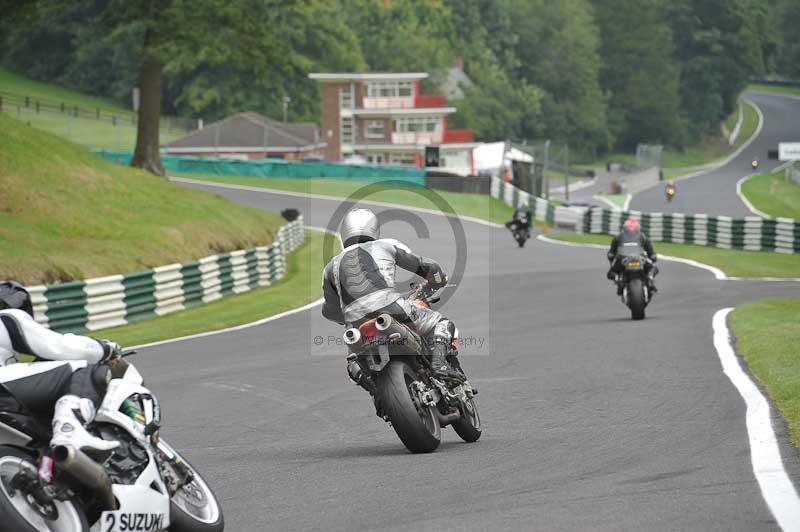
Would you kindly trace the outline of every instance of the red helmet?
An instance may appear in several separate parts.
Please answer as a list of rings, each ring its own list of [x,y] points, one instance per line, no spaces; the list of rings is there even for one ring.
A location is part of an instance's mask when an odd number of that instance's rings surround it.
[[[629,217],[624,223],[623,227],[625,232],[632,233],[640,231],[640,223],[638,219],[634,217]]]

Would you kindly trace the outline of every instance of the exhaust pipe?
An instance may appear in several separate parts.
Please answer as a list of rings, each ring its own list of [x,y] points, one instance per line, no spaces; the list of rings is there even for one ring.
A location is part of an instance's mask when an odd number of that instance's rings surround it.
[[[350,328],[345,331],[343,335],[343,340],[346,345],[351,345],[355,344],[361,340],[361,336],[360,331],[356,328]]]
[[[61,470],[67,473],[95,493],[105,510],[117,510],[116,499],[113,494],[111,481],[105,469],[82,451],[71,446],[62,445],[53,448],[53,458]]]
[[[380,315],[376,319],[375,324],[376,328],[380,331],[384,331],[390,327],[393,321],[391,315],[385,313]]]

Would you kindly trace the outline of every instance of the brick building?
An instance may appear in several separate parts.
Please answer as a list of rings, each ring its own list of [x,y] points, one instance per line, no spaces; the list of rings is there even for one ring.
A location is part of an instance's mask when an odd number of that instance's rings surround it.
[[[477,144],[473,142],[472,130],[453,130],[447,128],[447,116],[457,109],[448,105],[444,96],[420,93],[420,80],[428,77],[428,73],[313,73],[308,76],[320,84],[321,106],[321,133],[326,146],[322,151],[327,161],[339,161],[355,155],[363,156],[367,162],[377,164],[395,164],[423,166],[425,145],[440,146],[441,167],[460,169],[463,173],[472,173],[472,150]]]

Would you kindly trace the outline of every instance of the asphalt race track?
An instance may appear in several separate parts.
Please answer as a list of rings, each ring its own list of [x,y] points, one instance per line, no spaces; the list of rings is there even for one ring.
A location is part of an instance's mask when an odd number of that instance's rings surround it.
[[[343,347],[326,344],[342,330],[323,319],[317,307],[253,328],[142,349],[137,363],[164,407],[164,436],[204,472],[220,497],[230,532],[264,531],[587,530],[646,530],[749,531],[778,529],[752,472],[743,401],[722,370],[712,342],[712,316],[717,309],[772,296],[800,293],[800,283],[723,282],[706,271],[677,263],[661,264],[660,290],[644,322],[633,322],[605,276],[604,251],[535,242],[519,250],[506,230],[466,221],[465,275],[442,309],[475,344],[462,348],[462,363],[476,385],[485,434],[479,442],[466,445],[447,427],[441,447],[431,455],[409,455],[389,426],[375,416],[369,397],[346,378]],[[387,222],[383,234],[401,239],[418,252],[437,258],[452,272],[455,265],[456,243],[449,220],[440,216],[416,213],[430,232],[419,237],[406,221]],[[301,209],[309,226],[327,226],[340,202],[213,187],[203,187],[237,201],[275,211],[290,206]],[[800,476],[800,456],[789,444],[781,419],[774,420],[786,468],[796,483]],[[324,345],[315,345],[313,337],[322,336]]]
[[[754,158],[759,160],[758,172],[770,170],[784,163],[767,159],[767,152],[772,149],[777,150],[779,142],[800,142],[800,98],[765,93],[747,92],[743,95],[752,101],[763,113],[764,123],[762,131],[743,151],[726,164],[714,170],[696,177],[676,182],[676,195],[672,202],[667,202],[663,186],[656,186],[634,196],[629,209],[650,212],[705,213],[711,215],[724,215],[736,217],[754,216],[736,194],[736,184],[742,177],[751,173],[751,162]]]

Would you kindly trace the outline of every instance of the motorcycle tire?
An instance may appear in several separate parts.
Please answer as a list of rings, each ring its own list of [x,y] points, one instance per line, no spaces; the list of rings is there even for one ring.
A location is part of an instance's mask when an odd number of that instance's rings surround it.
[[[474,398],[470,398],[461,406],[462,417],[456,421],[452,423],[452,427],[461,439],[467,443],[471,443],[476,441],[480,438],[482,433],[479,413]]]
[[[643,285],[641,279],[635,278],[628,281],[627,294],[627,302],[631,312],[631,316],[633,320],[641,320],[645,318],[645,303]]]
[[[214,499],[207,502],[216,507],[216,512],[211,512],[211,517],[202,517],[193,515],[179,504],[175,502],[176,493],[170,503],[170,525],[167,529],[171,532],[224,532],[224,519],[221,507],[217,498],[198,471],[178,452],[174,448],[169,447],[193,473],[195,480],[189,484],[194,486],[193,490],[200,490],[204,499]]]
[[[518,239],[518,245],[520,248],[524,247],[525,243],[525,239]]]
[[[0,532],[40,532],[44,530],[53,530],[42,517],[28,503],[21,492],[17,491],[13,497],[9,493],[9,484],[14,475],[23,467],[29,468],[36,475],[37,469],[35,459],[31,454],[17,448],[6,446],[0,446],[0,517]],[[89,525],[84,510],[76,500],[72,499],[57,503],[58,519],[61,527],[55,529],[71,532],[89,532]]]
[[[389,363],[380,374],[378,381],[377,391],[381,405],[399,438],[408,450],[413,453],[426,453],[433,452],[439,446],[441,439],[441,428],[436,414],[430,406],[426,408],[427,413],[424,417],[418,412],[411,395],[410,385],[418,379],[416,372],[406,363],[397,359],[393,359]]]

